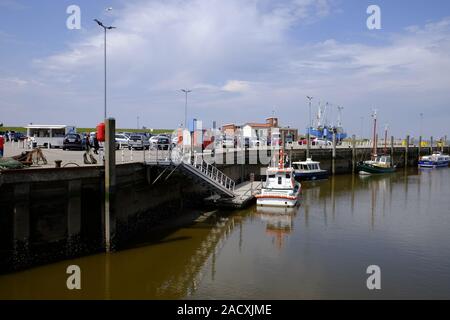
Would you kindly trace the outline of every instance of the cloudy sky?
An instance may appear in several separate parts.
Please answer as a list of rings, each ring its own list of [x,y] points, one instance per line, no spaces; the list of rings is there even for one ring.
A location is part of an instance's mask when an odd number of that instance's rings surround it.
[[[371,109],[378,108],[380,127],[388,123],[394,135],[418,135],[423,112],[422,134],[439,137],[450,132],[450,1],[446,0],[291,0],[280,1],[258,0],[167,0],[163,1],[123,0],[96,1],[80,0],[62,1],[0,0],[0,121],[7,125],[24,125],[28,123],[73,124],[81,127],[92,126],[101,121],[103,114],[103,32],[92,20],[97,18],[118,28],[108,33],[108,115],[116,117],[119,127],[136,127],[138,115],[141,125],[150,128],[175,128],[184,120],[184,97],[179,89],[190,88],[188,116],[202,119],[207,127],[215,120],[220,124],[263,121],[274,113],[283,125],[304,129],[308,122],[307,94],[314,97],[313,110],[318,101],[331,103],[327,117],[336,122],[337,106],[343,106],[343,124],[350,133],[369,135]],[[68,30],[66,8],[73,3],[81,7],[81,30]],[[371,3],[381,7],[381,30],[368,30],[366,9]]]

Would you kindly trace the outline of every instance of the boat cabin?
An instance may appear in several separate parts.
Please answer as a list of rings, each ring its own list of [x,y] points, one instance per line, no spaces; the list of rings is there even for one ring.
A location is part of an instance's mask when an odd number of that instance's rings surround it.
[[[309,157],[306,161],[296,162],[295,162],[292,164],[294,169],[300,171],[319,171],[321,170],[320,166],[320,162],[314,161],[312,161]]]
[[[267,175],[265,184],[265,188],[282,189],[292,189],[294,182],[294,173],[292,168],[284,168],[282,169],[273,167],[267,169]]]

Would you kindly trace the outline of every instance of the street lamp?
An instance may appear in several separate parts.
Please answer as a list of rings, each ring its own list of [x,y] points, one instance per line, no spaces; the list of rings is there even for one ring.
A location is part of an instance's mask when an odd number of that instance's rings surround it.
[[[187,119],[187,105],[188,93],[192,92],[192,90],[185,89],[181,89],[181,91],[185,93],[185,116],[184,125],[184,129],[186,129]]]
[[[111,26],[104,26],[102,22],[97,19],[93,19],[98,25],[104,29],[104,119],[108,118],[107,117],[107,71],[106,66],[107,68],[106,59],[106,31],[108,30],[115,29],[115,27]]]

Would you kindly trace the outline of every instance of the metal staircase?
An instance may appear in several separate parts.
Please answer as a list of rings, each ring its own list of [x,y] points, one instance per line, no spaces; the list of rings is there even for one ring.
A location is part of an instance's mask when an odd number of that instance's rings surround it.
[[[183,153],[179,148],[175,148],[166,153],[156,154],[156,158],[151,159],[145,163],[154,164],[165,166],[176,167],[171,171],[178,170],[197,181],[200,184],[209,190],[227,198],[232,198],[236,197],[235,190],[235,181],[228,177],[214,166],[206,162],[203,158],[201,154],[197,154],[192,157],[190,153]]]
[[[190,161],[182,161],[178,167],[185,173],[189,175],[198,181],[204,186],[210,190],[215,192],[223,196],[232,198],[235,197],[234,188],[235,190],[235,181],[230,178],[223,173],[214,166],[205,162],[201,156],[194,156],[194,159]]]

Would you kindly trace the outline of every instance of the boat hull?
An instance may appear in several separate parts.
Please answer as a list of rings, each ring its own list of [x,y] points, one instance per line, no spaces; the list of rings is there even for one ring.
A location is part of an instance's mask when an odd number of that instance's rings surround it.
[[[328,178],[330,176],[329,175],[328,171],[324,170],[323,171],[317,172],[307,172],[295,173],[295,177],[296,181],[308,181],[323,180]]]
[[[294,207],[296,206],[298,202],[298,198],[293,199],[281,198],[277,198],[268,196],[266,197],[258,197],[257,200],[257,204],[258,206],[277,207]]]
[[[437,168],[448,167],[449,165],[449,161],[433,161],[421,160],[418,162],[418,166],[422,168]]]
[[[358,163],[357,167],[357,171],[361,174],[364,175],[379,174],[394,173],[396,169],[392,167],[385,168],[372,165],[364,163]]]

